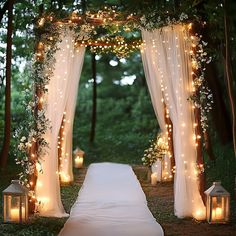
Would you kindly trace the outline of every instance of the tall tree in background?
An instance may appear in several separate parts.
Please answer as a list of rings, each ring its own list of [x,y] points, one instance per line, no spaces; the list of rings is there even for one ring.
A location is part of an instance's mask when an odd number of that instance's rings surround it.
[[[232,116],[232,127],[233,139],[234,151],[236,157],[236,120],[235,101],[233,83],[233,74],[231,62],[230,48],[229,37],[229,30],[227,12],[227,2],[228,1],[224,0],[224,22],[225,46],[225,52],[224,56],[225,62],[225,77],[226,79],[227,89],[229,97],[230,105]]]
[[[94,142],[95,136],[96,122],[97,104],[97,89],[96,72],[96,61],[95,56],[97,56],[93,53],[91,57],[92,58],[91,63],[92,61],[92,69],[93,87],[93,102],[92,111],[91,126],[90,137],[90,141],[91,143]]]
[[[4,139],[3,146],[1,151],[1,155],[0,164],[2,168],[5,168],[7,164],[8,155],[10,146],[11,128],[11,69],[12,49],[12,42],[13,22],[13,8],[14,0],[9,0],[7,4],[8,4],[8,15],[7,36],[7,40],[6,61],[6,75],[5,96],[5,120],[4,135]]]

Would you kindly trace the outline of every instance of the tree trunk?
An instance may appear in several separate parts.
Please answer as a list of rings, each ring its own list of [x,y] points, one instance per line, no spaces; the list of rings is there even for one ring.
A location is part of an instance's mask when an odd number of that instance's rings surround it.
[[[90,142],[93,143],[95,138],[96,119],[96,115],[97,99],[97,90],[96,73],[96,62],[95,55],[93,52],[92,57],[92,70],[93,86],[93,103],[92,112],[91,127],[90,138]]]
[[[6,76],[5,97],[5,122],[4,135],[4,139],[3,146],[1,152],[0,167],[5,168],[7,164],[9,150],[10,146],[11,128],[11,69],[12,49],[12,42],[13,22],[13,6],[14,0],[10,0],[9,2],[8,15],[7,37],[7,41],[6,60]]]
[[[81,3],[82,7],[81,5],[82,9],[83,14],[85,14],[86,10],[86,0],[82,0]]]
[[[173,124],[171,119],[170,118],[168,113],[167,112],[167,108],[165,103],[163,103],[164,105],[164,114],[165,124],[167,125],[168,137],[168,145],[170,154],[171,162],[171,169],[173,173],[173,176],[174,174],[173,170],[174,172],[175,162],[174,148],[173,137]]]
[[[202,148],[202,144],[201,139],[198,139],[198,135],[202,136],[201,135],[201,129],[200,114],[200,110],[199,108],[195,108],[195,113],[194,111],[195,119],[195,123],[198,124],[195,128],[196,141],[197,145],[196,149],[197,151],[197,163],[199,167],[204,165],[203,154]],[[205,194],[204,194],[206,183],[205,173],[204,172],[200,172],[198,175],[199,183],[199,191],[203,201],[205,204]]]
[[[230,54],[228,28],[227,8],[227,2],[228,1],[224,0],[224,24],[225,32],[224,30],[225,36],[225,71],[227,87],[228,95],[229,95],[230,105],[232,116],[232,125],[233,141],[234,151],[236,157],[236,117],[235,104],[235,100],[233,88],[233,75],[231,63],[230,58]]]
[[[222,94],[218,76],[217,74],[217,70],[216,65],[212,62],[206,66],[206,80],[207,78],[208,85],[212,92],[214,101],[213,105],[212,114],[212,119],[214,122],[215,127],[218,134],[221,142],[222,144],[226,144],[232,141],[232,134],[230,118],[229,113],[227,110],[223,95]],[[208,39],[206,40],[210,43]]]

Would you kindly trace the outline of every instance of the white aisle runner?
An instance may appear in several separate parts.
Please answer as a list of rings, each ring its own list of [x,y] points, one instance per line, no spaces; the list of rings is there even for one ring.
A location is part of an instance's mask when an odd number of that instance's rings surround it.
[[[123,164],[105,163],[101,163],[97,164],[91,164],[87,172],[84,183],[79,192],[78,198],[71,210],[70,216],[59,235],[62,236],[163,236],[164,234],[162,229],[150,212],[147,206],[146,198],[138,181],[131,167]]]

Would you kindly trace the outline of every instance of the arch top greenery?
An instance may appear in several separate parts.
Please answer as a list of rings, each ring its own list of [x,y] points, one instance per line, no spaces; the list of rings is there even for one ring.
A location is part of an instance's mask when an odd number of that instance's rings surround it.
[[[89,10],[82,13],[78,10],[75,10],[70,13],[58,14],[49,11],[42,14],[36,19],[35,30],[35,35],[42,40],[42,35],[51,34],[51,32],[66,26],[72,29],[76,32],[79,33],[75,40],[75,44],[78,46],[88,46],[91,51],[97,54],[108,53],[113,53],[120,58],[129,56],[133,52],[139,50],[142,42],[140,33],[140,29],[144,29],[151,30],[165,26],[175,24],[195,22],[201,20],[192,13],[190,18],[186,12],[176,12],[174,13],[167,10],[159,11],[158,16],[154,10],[149,14],[142,14],[142,12],[123,10],[121,8],[114,6],[104,6],[102,9],[90,11]],[[53,36],[50,37],[53,42]]]

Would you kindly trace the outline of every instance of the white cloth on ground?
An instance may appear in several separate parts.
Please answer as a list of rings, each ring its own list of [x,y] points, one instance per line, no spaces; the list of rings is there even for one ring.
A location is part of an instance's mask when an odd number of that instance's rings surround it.
[[[163,236],[164,234],[162,229],[150,212],[147,206],[146,198],[138,181],[131,167],[123,164],[105,163],[101,163],[97,164],[91,164],[87,172],[84,183],[79,192],[79,195],[73,207],[72,208],[70,216],[59,235],[62,236],[124,236]]]

